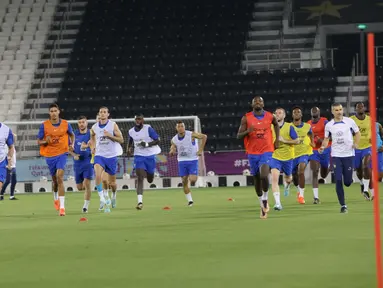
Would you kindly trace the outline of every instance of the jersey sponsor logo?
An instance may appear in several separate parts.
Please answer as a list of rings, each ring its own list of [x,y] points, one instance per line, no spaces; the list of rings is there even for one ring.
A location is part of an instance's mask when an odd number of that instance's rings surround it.
[[[337,140],[336,138],[336,143],[340,145],[344,144],[345,142],[344,137],[343,139],[343,134],[345,134],[341,131],[337,131],[339,132],[336,132]]]
[[[265,128],[255,128],[254,131],[257,139],[264,139],[265,137],[265,132],[269,129]]]
[[[367,134],[368,130],[367,128],[359,127],[360,132],[362,135],[366,135],[367,136],[368,132]]]

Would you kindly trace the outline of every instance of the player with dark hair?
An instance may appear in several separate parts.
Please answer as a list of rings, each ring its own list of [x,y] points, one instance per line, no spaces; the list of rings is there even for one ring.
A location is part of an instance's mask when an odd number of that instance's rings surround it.
[[[360,102],[355,104],[355,114],[349,118],[353,119],[359,128],[360,133],[361,137],[358,149],[355,149],[355,160],[354,167],[356,171],[357,176],[360,181],[361,188],[361,192],[366,200],[370,200],[370,196],[369,192],[371,173],[371,165],[370,167],[371,159],[371,121],[370,116],[367,115],[364,103]]]
[[[347,188],[353,183],[353,178],[352,180],[354,160],[355,150],[358,146],[361,135],[358,127],[353,119],[343,116],[343,109],[342,105],[338,103],[334,103],[331,108],[334,118],[325,125],[325,137],[320,148],[318,150],[321,154],[327,147],[331,136],[332,139],[331,156],[335,171],[336,187],[336,191],[339,203],[341,207],[340,213],[347,213],[348,211],[345,201],[343,183]],[[353,134],[355,135],[353,139]]]
[[[110,186],[116,185],[116,176],[118,164],[117,156],[121,155],[121,145],[124,141],[122,134],[117,124],[113,121],[109,119],[109,109],[104,106],[99,109],[99,121],[93,125],[90,132],[91,134],[90,146],[95,148],[94,167],[96,179],[96,187],[100,200],[100,206],[99,210],[104,210],[105,213],[110,212],[110,206],[112,203],[109,197],[108,191],[104,189],[102,181],[104,172],[108,175],[108,181]]]
[[[275,201],[274,210],[278,211],[282,210],[282,206],[280,200],[279,179],[280,173],[284,173],[284,180],[287,186],[289,186],[292,180],[292,175],[294,152],[294,146],[300,143],[297,133],[292,124],[284,121],[286,116],[285,110],[282,108],[277,108],[275,111],[275,116],[278,122],[279,127],[280,131],[279,142],[279,147],[273,152],[272,157],[270,161],[271,174],[272,178],[272,188],[273,194]]]
[[[319,153],[318,150],[321,146],[324,138],[325,126],[328,122],[327,118],[323,117],[320,117],[320,109],[317,107],[313,107],[311,110],[311,119],[307,122],[311,127],[312,131],[314,135],[314,143],[313,154],[309,158],[310,163],[310,167],[312,171],[312,182],[314,198],[314,204],[320,204],[319,195],[319,188],[318,190],[319,183],[318,178],[320,169],[320,174],[323,179],[326,178],[330,170],[329,168],[331,151],[331,142],[329,142],[327,146],[322,153]]]
[[[270,166],[268,166],[275,148],[279,148],[279,126],[275,116],[271,113],[264,110],[264,101],[262,97],[256,96],[252,101],[252,105],[253,111],[247,113],[242,117],[237,136],[238,139],[244,139],[244,144],[249,161],[251,173],[254,178],[255,190],[258,196],[261,208],[260,213],[260,217],[263,219],[267,218],[267,214],[269,210],[268,198]],[[274,131],[276,136],[275,142],[273,138],[272,126],[274,127]]]
[[[193,206],[193,201],[189,185],[189,180],[192,185],[197,182],[199,169],[198,162],[199,156],[201,156],[204,150],[205,145],[207,140],[207,135],[203,134],[193,131],[185,130],[185,124],[181,121],[179,121],[176,126],[177,134],[172,138],[171,142],[171,146],[170,150],[169,155],[173,155],[177,153],[178,166],[179,174],[182,179],[183,189],[185,195],[188,202],[188,206]],[[199,146],[198,140],[202,142]]]
[[[83,213],[87,213],[89,206],[91,194],[91,181],[94,175],[93,166],[91,162],[92,155],[89,145],[91,137],[87,119],[85,116],[79,116],[78,119],[78,125],[79,129],[75,131],[75,140],[74,151],[70,153],[74,159],[74,164],[75,180],[77,187],[78,191],[85,191],[84,196],[84,205],[82,209]]]
[[[134,167],[137,177],[137,195],[138,203],[136,207],[137,210],[142,210],[143,206],[143,184],[145,176],[146,176],[148,183],[152,183],[154,179],[154,175],[156,167],[156,155],[161,152],[161,148],[159,147],[160,139],[156,131],[149,125],[144,123],[144,118],[142,114],[135,116],[135,126],[129,130],[129,137],[130,137],[127,149],[129,155],[134,155]]]
[[[292,109],[293,125],[297,133],[300,143],[294,146],[293,174],[293,179],[294,185],[298,188],[297,197],[299,204],[305,204],[304,196],[305,182],[305,175],[304,173],[309,160],[309,157],[312,153],[312,148],[314,145],[313,135],[312,130],[310,125],[302,121],[302,109],[297,106]]]
[[[71,125],[65,120],[60,118],[60,112],[58,104],[51,104],[49,107],[49,119],[43,122],[41,125],[37,136],[38,140],[38,145],[40,145],[40,155],[45,157],[52,179],[53,185],[54,203],[56,210],[59,210],[59,216],[65,216],[65,190],[63,181],[66,163],[69,151],[74,151],[74,143],[75,137]]]
[[[9,148],[6,144],[6,149],[8,148],[7,154],[7,158],[8,164],[6,167],[7,169],[6,178],[1,189],[0,196],[0,200],[4,200],[4,195],[7,188],[10,183],[10,196],[9,200],[18,200],[14,195],[17,182],[16,167],[16,151],[14,147],[13,146],[14,151],[12,156],[12,160],[9,155],[8,157],[9,152]],[[15,141],[16,136],[17,135],[13,134],[14,139]]]

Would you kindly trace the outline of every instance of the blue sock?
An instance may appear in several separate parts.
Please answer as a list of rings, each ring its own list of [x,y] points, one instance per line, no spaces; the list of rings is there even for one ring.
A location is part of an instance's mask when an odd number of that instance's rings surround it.
[[[343,184],[342,180],[337,180],[336,183],[336,191],[338,198],[339,203],[341,206],[345,206],[344,191]]]
[[[98,192],[102,192],[103,191],[102,184],[101,182],[99,185],[96,185],[96,188]]]

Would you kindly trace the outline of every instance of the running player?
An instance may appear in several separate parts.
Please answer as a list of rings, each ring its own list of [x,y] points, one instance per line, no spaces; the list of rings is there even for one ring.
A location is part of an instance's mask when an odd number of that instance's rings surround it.
[[[188,202],[188,206],[193,206],[193,201],[189,185],[189,180],[191,184],[195,184],[197,180],[198,176],[198,158],[202,155],[207,139],[207,135],[196,132],[185,130],[185,124],[181,121],[179,121],[176,126],[177,134],[172,138],[171,142],[171,146],[169,155],[175,155],[178,151],[177,157],[179,174],[182,179],[183,189],[185,195]],[[198,145],[198,141],[195,140],[198,139],[202,140],[201,145]]]
[[[13,163],[14,157],[14,136],[11,129],[3,123],[0,123],[0,188],[2,191],[3,187],[3,183],[5,183],[7,177],[7,173],[9,169],[10,168],[15,164]],[[3,196],[0,197],[3,198]],[[5,192],[5,187],[4,190]]]
[[[359,129],[354,120],[343,116],[343,109],[342,105],[338,103],[334,103],[331,108],[334,118],[325,125],[325,138],[322,143],[322,146],[317,150],[321,154],[328,146],[330,135],[332,139],[331,156],[335,171],[336,187],[336,191],[339,203],[341,207],[340,213],[347,213],[348,211],[345,201],[343,183],[347,188],[351,185],[353,181],[352,177],[353,173],[354,157],[355,153],[354,149],[358,147],[359,142],[361,135]],[[354,140],[353,138],[353,134],[355,134]]]
[[[377,144],[378,154],[377,152],[378,158],[378,173],[379,171],[378,177],[380,183],[383,176],[383,128],[381,124],[377,122],[376,122]],[[371,200],[374,200],[374,189],[372,188],[370,189],[371,193]],[[372,162],[371,165],[372,167]]]
[[[75,131],[75,143],[74,150],[72,154],[74,158],[74,165],[75,179],[78,191],[85,191],[84,196],[84,205],[82,209],[83,213],[87,213],[89,206],[91,194],[91,181],[93,178],[94,173],[93,170],[93,166],[91,163],[91,150],[89,146],[90,138],[90,131],[88,128],[88,122],[86,116],[79,116],[78,119],[78,124],[79,130]]]
[[[148,183],[152,183],[154,179],[154,174],[156,166],[156,155],[161,152],[161,148],[159,147],[160,139],[157,133],[150,125],[144,124],[144,118],[142,114],[135,116],[135,126],[129,130],[129,132],[128,155],[132,155],[134,152],[134,167],[137,177],[137,193],[138,203],[136,207],[137,210],[142,210],[143,206],[143,182],[146,175]]]
[[[241,124],[238,131],[237,138],[240,139],[244,139],[244,144],[249,161],[251,172],[254,178],[255,190],[258,196],[261,208],[260,213],[261,219],[265,219],[269,210],[268,200],[269,178],[270,169],[269,164],[274,148],[278,148],[279,142],[278,140],[273,141],[273,137],[272,126],[274,126],[274,131],[277,139],[279,139],[279,126],[275,116],[271,113],[264,110],[264,101],[262,97],[256,96],[252,101],[252,105],[253,111],[245,114],[241,120]]]
[[[99,121],[93,125],[90,132],[91,134],[91,147],[95,144],[94,168],[96,177],[96,186],[100,199],[100,206],[99,210],[103,210],[107,213],[110,212],[110,206],[111,202],[107,191],[103,190],[102,178],[104,173],[108,173],[108,181],[109,185],[116,185],[116,177],[118,160],[117,157],[120,152],[120,144],[122,144],[124,140],[121,132],[117,124],[113,121],[108,119],[110,114],[108,108],[103,106],[99,110]]]
[[[354,120],[358,127],[361,135],[361,137],[358,149],[355,149],[354,167],[356,171],[357,176],[360,181],[361,188],[361,192],[366,200],[370,200],[369,187],[371,172],[370,164],[371,158],[371,129],[370,116],[366,115],[365,111],[365,107],[362,102],[358,102],[355,106],[356,115],[349,117]]]
[[[304,196],[305,182],[305,170],[309,160],[309,156],[312,155],[312,148],[314,145],[314,138],[311,127],[310,125],[302,121],[302,109],[299,107],[294,107],[292,111],[293,123],[295,129],[297,133],[300,143],[294,147],[293,175],[293,179],[294,185],[298,187],[297,199],[300,204],[305,204]]]
[[[5,199],[4,198],[5,190],[6,190],[9,184],[11,184],[10,189],[10,196],[9,200],[18,200],[14,195],[17,182],[16,169],[16,149],[14,148],[13,147],[14,151],[12,158],[12,162],[11,160],[10,162],[7,156],[8,163],[7,168],[6,180],[4,183],[0,193],[0,201]],[[14,138],[16,138],[16,134],[13,134]],[[8,145],[4,147],[8,148]],[[7,155],[8,153],[10,151],[7,151]]]
[[[292,180],[292,175],[294,152],[294,146],[300,143],[297,133],[294,128],[292,124],[284,121],[286,114],[284,108],[277,108],[275,112],[276,118],[277,119],[280,131],[279,142],[279,147],[273,152],[271,160],[269,165],[271,169],[272,183],[272,189],[275,201],[274,211],[275,210],[279,211],[283,209],[280,201],[279,178],[281,172],[284,173],[284,179],[287,185],[291,185],[290,184]]]
[[[49,119],[43,122],[40,127],[37,138],[38,138],[38,145],[40,145],[40,155],[45,157],[52,179],[53,185],[54,203],[56,210],[59,210],[59,216],[65,216],[65,195],[64,180],[63,182],[65,168],[69,150],[74,151],[74,139],[75,137],[71,125],[65,120],[59,118],[60,112],[58,104],[51,104],[49,107]]]
[[[311,110],[311,120],[308,121],[308,124],[311,125],[312,131],[314,135],[314,141],[315,145],[313,149],[313,154],[309,158],[310,163],[310,167],[312,171],[312,182],[314,198],[314,204],[320,204],[319,195],[319,188],[318,190],[319,183],[318,178],[320,169],[320,174],[323,179],[326,178],[330,170],[329,168],[331,151],[331,145],[329,141],[329,143],[322,153],[319,153],[318,150],[321,146],[324,138],[325,126],[328,122],[327,118],[323,117],[320,117],[320,109],[317,107],[313,107]]]

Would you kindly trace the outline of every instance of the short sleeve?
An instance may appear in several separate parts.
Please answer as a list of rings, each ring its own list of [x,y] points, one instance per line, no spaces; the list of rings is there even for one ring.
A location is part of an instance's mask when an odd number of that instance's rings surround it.
[[[9,133],[6,141],[8,147],[12,146],[14,143],[14,138],[13,133],[11,129],[9,129]]]
[[[296,131],[293,126],[290,126],[290,129],[289,134],[291,138],[292,139],[294,140],[298,138],[298,136],[296,132]]]
[[[71,123],[68,123],[68,127],[67,132],[69,134],[73,134],[73,130],[70,124]]]
[[[358,127],[353,119],[350,119],[350,121],[351,129],[352,129],[354,133],[358,133],[359,131],[359,127]]]
[[[154,140],[158,140],[158,138],[159,138],[157,133],[151,126],[150,128],[149,126],[148,131],[150,138],[152,138]]]
[[[39,132],[38,133],[37,138],[40,140],[44,139],[44,135],[45,133],[44,128],[44,124],[41,124],[39,128]]]
[[[326,118],[326,120],[324,120],[324,125],[325,125],[329,122]]]
[[[311,126],[308,132],[308,134],[311,134],[309,135],[313,134],[312,130]]]
[[[329,138],[331,133],[330,131],[330,127],[327,123],[325,126],[325,138]]]

